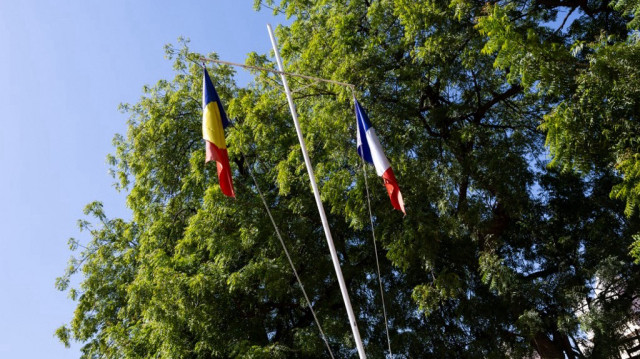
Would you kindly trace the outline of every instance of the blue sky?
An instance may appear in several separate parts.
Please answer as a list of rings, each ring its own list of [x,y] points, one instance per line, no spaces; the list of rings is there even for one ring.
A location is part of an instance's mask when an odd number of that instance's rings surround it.
[[[3,168],[0,177],[0,358],[78,358],[79,345],[67,349],[54,338],[54,330],[71,319],[74,303],[54,287],[55,278],[63,273],[70,255],[67,245],[69,236],[87,240],[76,228],[77,219],[83,218],[82,209],[90,201],[101,200],[109,217],[128,216],[124,196],[113,189],[105,158],[112,150],[111,143],[114,134],[126,132],[126,116],[117,111],[120,102],[136,102],[144,85],[173,77],[171,63],[164,58],[163,46],[183,36],[191,39],[190,47],[197,52],[216,52],[226,61],[243,62],[247,52],[267,53],[271,48],[265,24],[269,22],[275,26],[284,19],[273,17],[269,8],[257,13],[252,9],[253,0],[170,1],[130,0],[99,1],[8,0],[0,2],[0,159]],[[237,77],[240,83],[249,82],[250,76],[240,68]]]

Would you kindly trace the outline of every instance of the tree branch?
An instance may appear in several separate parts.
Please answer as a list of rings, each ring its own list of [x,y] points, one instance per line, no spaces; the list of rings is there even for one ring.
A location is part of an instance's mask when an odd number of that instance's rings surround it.
[[[540,278],[545,277],[558,271],[558,267],[556,266],[552,266],[545,269],[535,272],[530,273],[526,275],[521,276],[521,279],[528,280],[536,279]]]
[[[566,23],[568,19],[571,15],[576,9],[576,7],[572,7],[570,11],[568,12],[559,28],[553,33],[556,34],[561,30],[562,30]]]
[[[479,124],[481,120],[490,109],[495,105],[521,92],[523,88],[518,84],[516,84],[511,86],[508,90],[500,94],[494,94],[493,98],[484,104],[480,106],[475,112],[460,117],[459,119],[472,119],[473,123]]]

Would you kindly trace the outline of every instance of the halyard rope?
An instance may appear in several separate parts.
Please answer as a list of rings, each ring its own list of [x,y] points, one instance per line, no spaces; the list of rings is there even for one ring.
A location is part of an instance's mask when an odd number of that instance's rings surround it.
[[[330,355],[332,359],[334,359],[332,351],[326,336],[322,329],[318,319],[307,294],[305,290],[301,280],[297,272],[278,228],[267,203],[251,170],[250,166],[247,166],[249,174],[250,174],[256,187],[256,189],[262,201],[277,235],[286,256],[306,300],[309,308],[312,314],[316,324],[321,334],[322,338],[325,343]]]
[[[367,199],[369,214],[371,225],[371,229],[373,240],[377,271],[378,280],[379,282],[381,299],[382,303],[384,320],[388,345],[389,353],[390,357],[393,357],[391,346],[388,324],[385,301],[384,298],[384,293],[382,281],[380,273],[380,268],[377,247],[375,234],[373,217],[371,208],[369,191],[368,186],[366,166],[364,159],[362,159],[363,169]]]

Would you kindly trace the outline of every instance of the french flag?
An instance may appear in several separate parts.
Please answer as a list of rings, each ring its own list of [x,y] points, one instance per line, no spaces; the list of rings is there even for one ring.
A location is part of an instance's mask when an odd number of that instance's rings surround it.
[[[377,174],[383,178],[385,186],[388,192],[391,202],[394,208],[401,211],[406,215],[403,198],[398,185],[394,174],[389,162],[382,149],[382,147],[376,134],[366,113],[354,97],[357,126],[357,149],[358,153],[362,159],[374,165],[376,170]]]

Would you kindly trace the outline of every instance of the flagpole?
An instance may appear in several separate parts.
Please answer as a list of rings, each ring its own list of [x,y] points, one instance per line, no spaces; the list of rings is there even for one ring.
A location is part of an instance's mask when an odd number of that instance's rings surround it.
[[[270,24],[267,24],[269,34],[282,80],[291,113],[294,123],[309,176],[315,199],[318,208],[334,267],[338,280],[341,292],[345,305],[356,344],[360,359],[365,359],[366,356],[349,297],[347,288],[342,273],[337,254],[332,238],[330,230],[319,192],[312,166],[306,147],[299,123],[295,106],[284,72],[282,61],[274,34]]]

